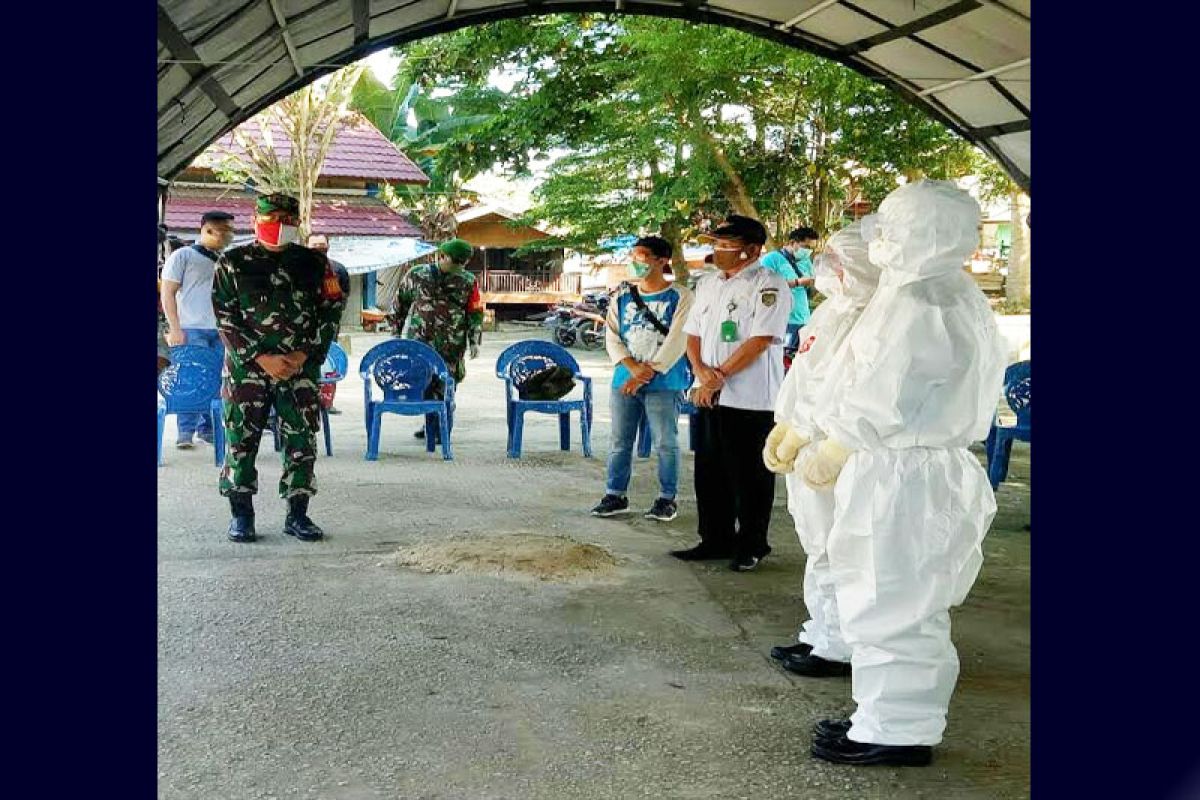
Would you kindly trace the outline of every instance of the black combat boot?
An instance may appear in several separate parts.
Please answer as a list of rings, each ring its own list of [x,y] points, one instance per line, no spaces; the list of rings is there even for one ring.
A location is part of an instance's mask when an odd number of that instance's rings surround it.
[[[250,542],[256,540],[255,521],[255,514],[253,506],[253,495],[245,492],[233,492],[229,496],[232,518],[228,530],[228,539],[237,542]]]
[[[284,533],[293,536],[302,541],[315,541],[323,538],[323,530],[313,522],[307,515],[309,496],[301,494],[292,496],[288,500],[288,512],[285,520]]]

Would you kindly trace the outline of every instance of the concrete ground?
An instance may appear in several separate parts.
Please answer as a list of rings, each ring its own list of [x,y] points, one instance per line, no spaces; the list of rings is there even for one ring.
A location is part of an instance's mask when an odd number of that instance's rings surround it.
[[[260,454],[259,542],[243,546],[226,541],[227,505],[217,494],[211,448],[175,451],[171,420],[159,478],[159,796],[167,800],[265,798],[511,798],[933,798],[1016,798],[1029,796],[1029,467],[1029,446],[1016,444],[1009,481],[997,492],[1000,511],[985,545],[987,560],[971,597],[954,615],[954,637],[963,664],[945,739],[928,769],[850,768],[821,763],[807,755],[814,722],[852,711],[848,679],[803,679],[780,670],[766,654],[772,645],[790,642],[804,614],[800,586],[804,557],[796,541],[780,480],[770,538],[775,551],[755,573],[735,574],[720,563],[690,565],[669,558],[665,551],[696,541],[690,455],[683,460],[680,518],[665,526],[635,517],[601,521],[586,513],[603,492],[609,421],[606,385],[611,373],[602,353],[573,351],[596,382],[595,459],[582,458],[575,427],[572,452],[559,452],[554,418],[530,416],[522,460],[505,458],[503,386],[492,374],[499,350],[525,333],[491,334],[460,390],[453,462],[444,462],[411,437],[415,418],[386,417],[379,462],[366,462],[358,358],[381,336],[354,337],[350,377],[339,387],[332,459],[321,453],[312,515],[329,533],[323,542],[305,545],[281,534],[284,506],[274,493],[280,466],[268,443]],[[448,539],[529,535],[563,535],[610,550],[619,564],[608,578],[563,582],[467,573],[436,574],[396,565],[395,552]],[[656,492],[652,462],[637,462],[631,497],[636,508],[648,507]]]

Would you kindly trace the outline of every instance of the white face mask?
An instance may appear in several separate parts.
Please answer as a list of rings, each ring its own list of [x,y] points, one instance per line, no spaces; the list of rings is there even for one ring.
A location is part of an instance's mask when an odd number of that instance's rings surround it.
[[[294,243],[298,240],[299,234],[299,230],[298,226],[281,225],[279,231],[279,245],[284,245]]]

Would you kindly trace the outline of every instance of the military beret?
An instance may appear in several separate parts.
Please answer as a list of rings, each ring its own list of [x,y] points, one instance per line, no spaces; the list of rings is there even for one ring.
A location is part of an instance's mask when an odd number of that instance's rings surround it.
[[[256,201],[256,211],[260,214],[267,214],[277,210],[295,215],[299,213],[299,203],[297,199],[282,193],[274,193],[267,195],[260,195]]]
[[[443,243],[438,247],[439,251],[449,257],[454,261],[460,263],[464,263],[472,257],[474,251],[472,246],[464,240],[459,238],[454,238]]]

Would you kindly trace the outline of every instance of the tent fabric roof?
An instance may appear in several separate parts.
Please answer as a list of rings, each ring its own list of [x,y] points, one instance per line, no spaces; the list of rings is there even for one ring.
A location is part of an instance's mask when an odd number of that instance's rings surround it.
[[[423,237],[421,229],[394,211],[379,199],[365,196],[344,195],[317,195],[314,199],[312,232],[344,236]],[[208,211],[223,211],[234,215],[234,228],[236,232],[250,232],[255,195],[234,188],[214,188],[179,186],[172,191],[168,198],[165,217],[165,223],[169,230],[198,230],[202,215]]]
[[[321,169],[321,177],[341,177],[388,181],[405,184],[429,184],[429,179],[422,170],[361,115],[337,129]],[[242,123],[236,130],[258,145],[263,141],[261,122],[267,123],[274,151],[284,160],[291,159],[291,146],[282,126],[276,121],[259,118]],[[228,155],[244,157],[246,151],[231,132],[220,137],[201,154],[190,166],[212,168]]]
[[[889,86],[997,158],[1012,177],[1028,191],[1030,183],[1030,0],[649,0],[266,0],[161,0],[158,4],[158,176],[172,178],[220,135],[314,79],[385,47],[487,21],[546,13],[598,11],[652,14],[734,27],[831,58]]]

